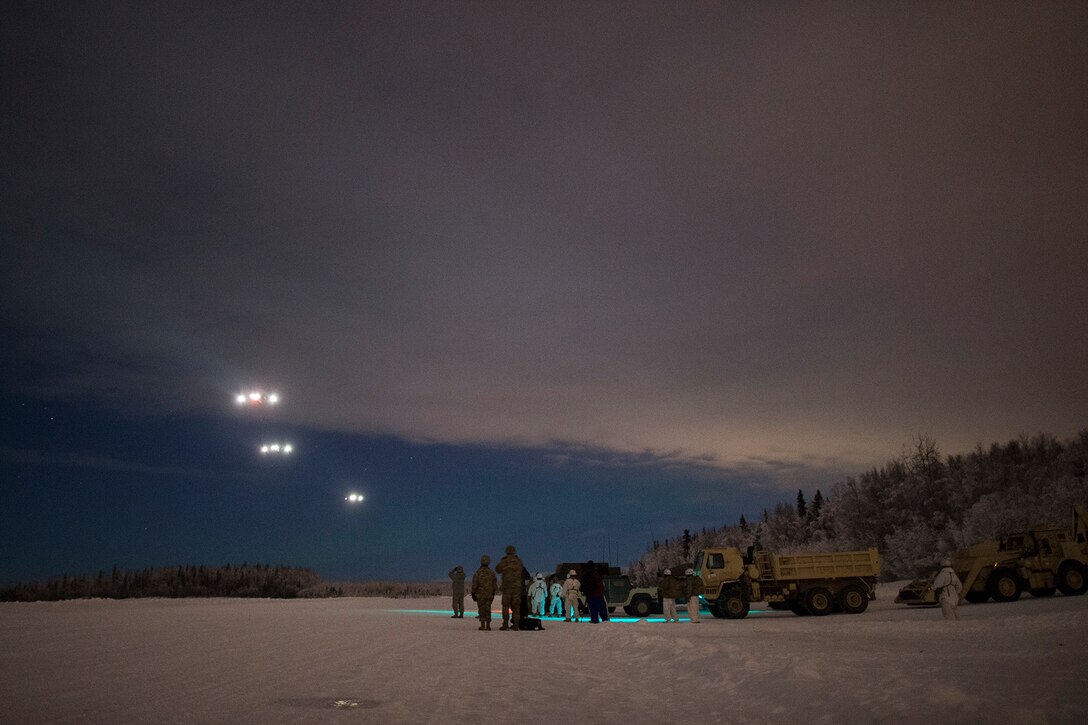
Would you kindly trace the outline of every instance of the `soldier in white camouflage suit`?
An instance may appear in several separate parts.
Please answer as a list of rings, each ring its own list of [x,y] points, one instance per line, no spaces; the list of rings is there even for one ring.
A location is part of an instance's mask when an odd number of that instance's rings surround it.
[[[547,591],[547,587],[542,573],[537,573],[528,591],[530,603],[530,610],[533,616],[542,617],[545,615],[545,602]]]

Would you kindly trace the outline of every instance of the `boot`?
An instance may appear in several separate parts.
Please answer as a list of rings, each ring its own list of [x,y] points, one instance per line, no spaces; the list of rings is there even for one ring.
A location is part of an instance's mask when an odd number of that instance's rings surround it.
[[[486,623],[486,631],[491,631],[491,623],[489,619]]]
[[[481,622],[479,629],[481,631],[486,631],[488,628],[484,622]]]

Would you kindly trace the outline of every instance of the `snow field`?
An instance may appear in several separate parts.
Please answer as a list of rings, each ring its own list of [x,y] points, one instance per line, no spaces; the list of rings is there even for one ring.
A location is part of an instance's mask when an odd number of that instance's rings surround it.
[[[705,613],[702,624],[620,621],[597,625],[547,620],[545,632],[500,632],[480,633],[470,610],[464,620],[449,619],[446,598],[403,600],[349,598],[321,600],[100,600],[0,605],[0,719],[5,723],[451,723],[477,721],[500,723],[658,723],[664,720],[709,723],[1082,723],[1088,713],[1088,597],[1021,600],[1010,604],[964,605],[959,622],[944,622],[938,609],[914,609],[892,603],[898,585],[884,585],[866,614],[799,618],[787,612],[760,612],[738,621],[715,620]]]

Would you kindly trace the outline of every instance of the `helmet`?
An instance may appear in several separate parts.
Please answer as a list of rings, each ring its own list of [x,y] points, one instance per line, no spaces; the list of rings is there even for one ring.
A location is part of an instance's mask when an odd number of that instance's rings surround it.
[[[685,571],[685,575],[690,576],[694,575],[694,570],[690,568],[689,568]]]
[[[481,565],[485,566],[489,565],[490,561],[490,557],[486,554],[481,556]]]
[[[576,576],[576,571],[572,569],[572,570],[569,571],[567,576],[569,577],[573,577]]]
[[[663,573],[665,574],[663,575],[671,575],[671,569],[666,568]]]
[[[944,567],[951,567],[952,563],[950,559],[946,558],[941,561],[941,566]]]
[[[544,575],[542,573],[538,573],[535,575],[535,579],[539,580],[543,580],[544,579]]]
[[[511,555],[515,554],[516,550],[514,546],[512,545],[508,545],[505,550],[506,554]]]

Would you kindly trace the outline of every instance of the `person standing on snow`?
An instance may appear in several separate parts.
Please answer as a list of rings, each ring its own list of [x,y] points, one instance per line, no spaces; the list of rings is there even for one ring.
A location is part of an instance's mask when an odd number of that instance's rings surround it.
[[[545,616],[545,600],[547,592],[547,587],[542,573],[537,573],[532,583],[529,588],[530,610],[533,616],[541,617]]]
[[[549,593],[551,598],[550,605],[550,612],[551,616],[562,616],[564,607],[563,586],[559,581],[554,581],[549,588]]]
[[[591,623],[605,622],[609,620],[604,580],[596,564],[590,559],[585,569],[585,575],[582,586],[586,599],[591,618]]]
[[[695,576],[693,568],[688,568],[685,573],[688,581],[688,612],[691,623],[700,623],[700,595],[704,594],[705,588],[701,578]]]
[[[680,622],[676,610],[676,599],[679,593],[679,583],[676,578],[672,575],[671,569],[665,569],[658,586],[659,595],[662,599],[663,611],[666,622]]]
[[[581,584],[576,575],[576,570],[570,570],[562,587],[562,594],[566,607],[566,615],[564,621],[571,622],[569,621],[580,622],[579,609],[579,597]]]
[[[471,596],[478,606],[480,625],[479,630],[491,631],[491,607],[495,595],[497,580],[494,572],[489,568],[490,558],[486,554],[481,557],[481,566],[474,574],[471,584]]]
[[[516,548],[510,544],[506,549],[506,554],[496,567],[496,572],[502,576],[501,588],[502,592],[502,609],[503,623],[500,629],[503,631],[510,630],[518,631],[521,614],[521,601],[524,585],[522,577],[525,570],[523,563],[516,554]]]
[[[933,590],[937,593],[944,619],[949,620],[958,620],[958,614],[957,609],[963,588],[962,582],[953,569],[951,560],[945,558],[941,563],[942,568],[935,577],[932,586]]]
[[[465,580],[465,574],[462,565],[457,565],[450,571],[448,575],[452,582],[452,600],[453,616],[450,618],[464,618],[464,598],[465,592],[464,588]]]

